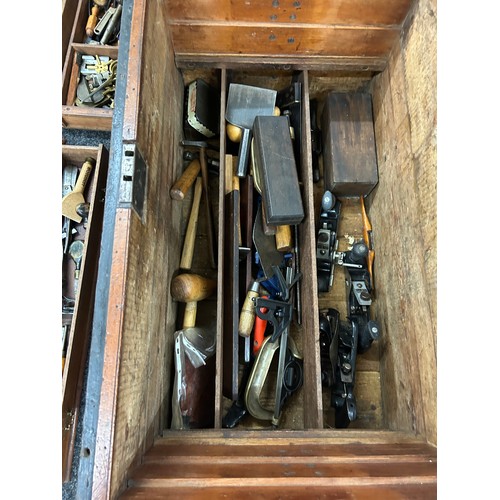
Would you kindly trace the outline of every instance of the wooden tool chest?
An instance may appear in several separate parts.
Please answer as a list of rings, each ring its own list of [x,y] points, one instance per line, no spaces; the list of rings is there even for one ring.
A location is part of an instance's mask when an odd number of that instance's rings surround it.
[[[109,181],[116,194],[107,198],[103,230],[105,235],[98,285],[106,302],[96,302],[98,320],[94,321],[78,485],[79,498],[218,498],[222,496],[274,498],[436,498],[436,4],[433,0],[277,1],[182,1],[137,0],[124,2],[119,57],[127,59],[116,101],[120,116],[114,119]],[[231,179],[223,174],[230,147],[225,131],[225,105],[230,82],[281,90],[295,79],[301,82],[303,104],[302,157],[298,167],[305,218],[298,226],[303,307],[301,323],[290,332],[303,358],[303,386],[289,401],[277,431],[251,417],[233,429],[222,429],[222,420],[231,403],[223,392],[225,311],[232,305],[226,300],[230,273],[224,251],[227,235],[225,228],[231,216],[224,201]],[[347,429],[331,429],[328,418],[329,396],[321,386],[318,310],[346,303],[341,277],[329,293],[318,293],[316,277],[316,233],[324,179],[313,183],[310,100],[317,100],[319,115],[330,91],[370,93],[372,100],[379,182],[365,200],[374,232],[376,297],[372,308],[383,331],[371,350],[358,358],[357,376],[358,419]],[[217,269],[210,267],[207,222],[200,216],[191,272],[216,280],[216,293],[200,304],[199,318],[216,325],[214,429],[170,430],[175,335],[185,305],[172,299],[169,285],[177,274],[194,190],[190,189],[183,201],[171,199],[168,192],[185,167],[183,140],[184,87],[199,77],[220,92],[219,176],[210,176],[217,250]],[[360,201],[345,196],[339,236],[340,251],[362,236]]]

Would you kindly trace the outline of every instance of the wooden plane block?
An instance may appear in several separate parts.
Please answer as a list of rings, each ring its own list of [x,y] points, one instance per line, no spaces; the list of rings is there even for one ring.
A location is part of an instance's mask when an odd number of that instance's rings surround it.
[[[336,195],[353,196],[367,196],[378,182],[378,173],[372,107],[372,102],[370,94],[361,92],[347,93],[332,92],[327,95],[322,117],[323,161],[325,188],[331,191]]]

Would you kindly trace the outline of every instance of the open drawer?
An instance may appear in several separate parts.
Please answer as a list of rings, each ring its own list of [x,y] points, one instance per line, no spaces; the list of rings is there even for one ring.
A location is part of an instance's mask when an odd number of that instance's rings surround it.
[[[75,194],[73,190],[86,171],[84,165],[90,165],[88,179],[77,202],[88,206],[86,213],[78,220],[73,220],[63,217],[63,231],[69,240],[63,239],[62,276],[62,327],[63,331],[62,378],[62,469],[63,481],[69,481],[78,421],[80,417],[79,406],[84,380],[84,375],[91,333],[101,236],[108,163],[108,152],[103,145],[96,147],[62,145],[63,192],[65,196]],[[73,203],[66,202],[66,207],[77,206]]]
[[[85,68],[95,66],[92,60],[86,66],[81,57],[92,57],[99,65],[108,60],[117,62],[119,43],[119,33],[122,9],[121,2],[97,2],[104,5],[108,5],[112,10],[100,6],[97,11],[94,28],[98,30],[99,36],[92,32],[92,24],[88,24],[94,2],[87,0],[75,0],[65,4],[71,4],[71,10],[67,6],[63,11],[63,32],[66,37],[63,50],[62,91],[62,127],[106,131],[111,131],[114,102],[114,89],[115,84],[111,78],[109,84],[104,86],[103,90],[108,92],[112,99],[105,99],[102,95],[102,90],[97,90],[107,80],[101,76],[103,71],[91,72],[85,72]],[[109,19],[106,24],[98,24],[105,19]],[[91,35],[89,37],[86,31],[88,25]],[[85,86],[83,80],[88,77],[88,82]],[[116,19],[112,21],[112,13],[116,15]],[[110,16],[104,15],[109,10]]]
[[[142,37],[130,43],[123,125],[118,132],[123,150],[115,152],[114,176],[118,200],[107,209],[113,218],[108,270],[101,270],[109,288],[104,320],[94,327],[93,337],[103,339],[100,363],[90,364],[88,376],[101,381],[96,409],[85,417],[92,430],[83,436],[80,493],[81,498],[148,497],[202,495],[208,487],[215,497],[229,487],[239,497],[244,497],[241,483],[248,473],[254,487],[268,488],[270,497],[282,494],[302,496],[310,484],[322,495],[334,490],[374,498],[392,493],[427,498],[435,497],[436,391],[435,98],[433,61],[424,66],[412,65],[421,55],[435,52],[435,21],[423,0],[410,9],[410,2],[391,2],[370,26],[361,24],[359,9],[333,13],[323,1],[314,8],[282,6],[274,15],[301,18],[293,28],[284,22],[271,26],[250,21],[274,11],[259,1],[256,11],[188,9],[175,2],[135,1],[130,29]],[[281,90],[295,79],[302,84],[301,162],[298,166],[305,217],[297,227],[301,272],[302,320],[289,331],[303,359],[303,385],[287,402],[278,431],[269,430],[269,425],[248,417],[232,430],[223,429],[222,421],[231,403],[224,388],[224,373],[227,368],[226,314],[234,304],[226,297],[233,284],[231,261],[227,256],[228,224],[233,213],[225,202],[232,176],[225,174],[232,148],[225,134],[225,105],[230,82]],[[321,308],[346,306],[340,276],[329,294],[317,292],[316,246],[318,209],[324,189],[323,178],[313,183],[310,100],[318,101],[318,115],[330,91],[368,93],[372,96],[379,183],[365,200],[375,237],[377,294],[372,309],[381,327],[381,337],[366,354],[358,356],[357,379],[358,418],[349,429],[332,429],[329,420],[329,395],[322,389],[318,315]],[[200,210],[191,272],[217,282],[213,294],[198,304],[197,325],[213,329],[216,337],[211,413],[214,423],[202,430],[171,430],[174,387],[174,333],[180,329],[185,304],[172,299],[170,285],[178,274],[194,191],[191,187],[183,201],[172,199],[167,193],[186,167],[183,126],[185,86],[199,77],[213,85],[220,96],[220,139],[217,143],[219,174],[209,176],[216,246],[216,269],[209,264],[209,226]],[[346,197],[343,202],[339,247],[343,251],[352,239],[363,238],[360,201]],[[311,456],[316,477],[307,476],[307,467],[297,467],[290,473],[277,461],[280,455],[297,464]],[[342,16],[351,27],[341,27],[340,17],[328,29],[322,16]],[[327,43],[323,28],[338,42],[338,53]],[[205,456],[223,466],[198,468]],[[353,470],[345,464],[358,461],[371,463]],[[398,38],[409,10],[403,44]],[[332,464],[343,463],[338,476]],[[391,10],[393,18],[379,18]],[[176,459],[187,467],[173,467]],[[259,466],[274,461],[272,468]],[[227,463],[235,455],[234,467]]]

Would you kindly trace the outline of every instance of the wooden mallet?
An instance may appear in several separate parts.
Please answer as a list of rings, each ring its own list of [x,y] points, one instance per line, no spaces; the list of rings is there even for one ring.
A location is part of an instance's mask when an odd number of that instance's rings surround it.
[[[77,208],[80,204],[85,203],[85,199],[83,193],[90,176],[92,168],[95,164],[95,160],[92,158],[87,158],[82,167],[74,188],[72,192],[63,197],[62,202],[62,215],[78,223],[81,223],[82,218],[77,212]]]
[[[197,302],[205,299],[212,295],[216,287],[216,281],[204,277],[196,274],[189,274],[185,273],[179,275],[172,279],[170,292],[173,299],[180,302],[186,303],[182,329],[195,327],[196,322]]]

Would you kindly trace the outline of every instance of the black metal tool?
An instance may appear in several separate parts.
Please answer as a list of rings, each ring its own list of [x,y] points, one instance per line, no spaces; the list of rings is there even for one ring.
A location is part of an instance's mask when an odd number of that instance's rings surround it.
[[[310,111],[311,133],[312,158],[313,174],[313,182],[315,183],[320,180],[319,157],[322,153],[322,148],[321,131],[318,126],[317,121],[317,109],[318,103],[316,99],[310,99]]]
[[[329,191],[325,191],[322,201],[317,238],[316,256],[317,262],[317,270],[318,292],[328,292],[331,288],[333,283],[334,267],[337,243],[337,231],[341,208],[341,202]]]
[[[370,318],[370,307],[372,302],[370,276],[367,265],[368,247],[362,240],[354,244],[350,251],[339,253],[337,262],[343,262],[346,276],[348,311],[347,321],[341,321],[337,310],[329,308],[326,314],[320,314],[320,343],[322,382],[323,386],[331,388],[331,406],[335,412],[335,427],[344,428],[356,419],[357,413],[354,391],[356,360],[357,354],[365,352],[371,347],[372,343],[380,337],[380,329],[378,323]]]

